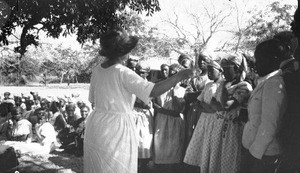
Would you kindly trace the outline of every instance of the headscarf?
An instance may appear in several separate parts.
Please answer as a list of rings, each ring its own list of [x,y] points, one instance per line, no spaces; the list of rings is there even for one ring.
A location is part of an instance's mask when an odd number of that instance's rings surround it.
[[[222,66],[229,66],[233,65],[234,67],[234,65],[241,71],[247,71],[247,63],[245,58],[242,54],[236,53],[234,54],[228,54],[228,56],[224,57],[221,62]]]
[[[209,66],[213,67],[218,70],[222,72],[223,70],[219,63],[217,62],[219,61],[212,60],[214,61],[210,61],[207,66]]]

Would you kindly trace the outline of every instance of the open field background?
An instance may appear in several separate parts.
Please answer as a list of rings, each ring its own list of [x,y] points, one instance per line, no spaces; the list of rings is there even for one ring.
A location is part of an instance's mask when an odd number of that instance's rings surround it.
[[[35,84],[24,86],[0,86],[0,94],[1,98],[3,98],[3,94],[7,91],[13,94],[14,95],[20,95],[21,93],[28,94],[32,91],[37,92],[42,97],[47,97],[49,96],[54,97],[58,97],[71,96],[71,94],[78,94],[81,99],[87,103],[88,103],[88,96],[89,84],[85,83],[85,84],[78,83],[78,84],[71,83],[69,86],[65,83],[61,84],[47,84],[47,86],[46,86],[39,84]]]

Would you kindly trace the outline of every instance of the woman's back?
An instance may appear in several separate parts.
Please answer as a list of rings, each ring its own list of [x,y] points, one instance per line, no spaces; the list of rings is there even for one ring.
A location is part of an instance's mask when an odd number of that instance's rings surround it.
[[[142,94],[149,85],[146,87],[146,82],[134,72],[126,67],[119,64],[120,65],[114,65],[107,68],[102,68],[100,65],[95,68],[93,77],[93,84],[91,84],[90,94],[89,100],[95,103],[95,108],[104,112],[121,112],[128,113],[132,110],[135,98],[133,94],[134,92],[138,96],[143,97],[144,94]],[[147,98],[141,98],[141,100],[147,100]],[[140,86],[142,83],[146,88]]]

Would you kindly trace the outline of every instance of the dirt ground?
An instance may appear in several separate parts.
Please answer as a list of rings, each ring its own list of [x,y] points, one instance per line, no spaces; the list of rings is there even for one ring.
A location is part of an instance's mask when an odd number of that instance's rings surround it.
[[[58,173],[56,172],[65,173],[81,173],[83,168],[83,157],[77,157],[74,155],[68,154],[61,151],[53,151],[52,153],[45,155],[32,155],[28,154],[20,155],[22,156],[18,159],[20,163],[18,167],[18,171],[21,173]]]
[[[45,173],[57,173],[55,172],[64,173],[81,173],[83,168],[83,157],[78,157],[74,155],[66,153],[60,150],[56,150],[48,154],[35,155],[29,154],[21,154],[19,158],[20,165],[18,167],[18,171],[21,173],[34,173],[38,172]],[[60,97],[69,96],[74,93],[79,95],[79,98],[86,102],[87,102],[89,84],[72,84],[68,87],[67,84],[53,84],[46,86],[39,85],[23,86],[18,87],[16,86],[0,86],[0,95],[3,99],[3,93],[7,91],[12,93],[14,95],[20,95],[21,93],[28,94],[32,91],[38,92],[40,96],[45,97],[50,96],[55,97],[59,96]]]

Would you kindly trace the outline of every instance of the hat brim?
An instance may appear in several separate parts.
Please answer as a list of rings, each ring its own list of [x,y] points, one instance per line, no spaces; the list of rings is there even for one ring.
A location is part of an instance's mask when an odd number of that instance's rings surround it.
[[[119,42],[115,44],[117,45],[112,49],[106,50],[108,49],[101,48],[99,52],[99,53],[101,56],[105,56],[118,57],[123,56],[127,54],[133,50],[136,46],[138,42],[139,38],[136,36],[129,36],[125,39],[123,39]]]

